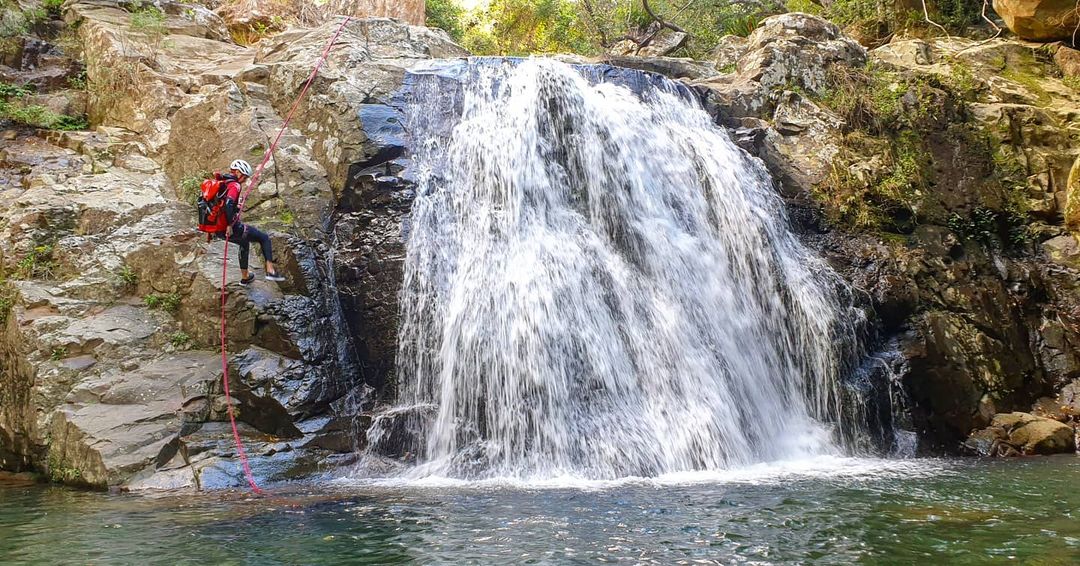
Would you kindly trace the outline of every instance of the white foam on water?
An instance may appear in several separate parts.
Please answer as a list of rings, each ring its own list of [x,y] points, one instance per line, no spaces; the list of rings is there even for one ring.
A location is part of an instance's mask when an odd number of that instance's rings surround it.
[[[824,455],[805,459],[776,461],[723,470],[702,470],[666,473],[656,477],[630,477],[600,480],[577,476],[541,477],[532,478],[506,477],[473,480],[434,475],[419,477],[402,476],[360,479],[354,478],[338,478],[330,482],[342,487],[373,487],[412,490],[572,490],[593,491],[632,487],[671,487],[693,485],[774,485],[800,481],[873,481],[936,477],[950,472],[949,461],[933,459],[912,459],[858,458],[830,455]]]
[[[738,148],[695,102],[662,85],[637,93],[616,84],[593,84],[567,64],[534,58],[517,64],[473,67],[462,92],[443,87],[433,74],[417,88],[432,98],[459,97],[463,113],[451,130],[434,110],[444,106],[415,104],[409,122],[419,186],[410,217],[401,304],[398,361],[399,404],[378,417],[369,436],[372,446],[397,443],[419,461],[398,480],[415,486],[457,481],[521,482],[522,486],[608,485],[603,481],[721,481],[754,476],[754,464],[773,461],[828,462],[839,455],[834,429],[841,420],[839,375],[854,342],[851,310],[838,298],[839,278],[790,233],[783,206],[764,167]],[[763,478],[787,470],[763,467]]]

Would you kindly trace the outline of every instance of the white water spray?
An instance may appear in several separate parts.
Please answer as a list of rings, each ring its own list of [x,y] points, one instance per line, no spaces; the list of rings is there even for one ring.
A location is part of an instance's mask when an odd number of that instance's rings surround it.
[[[414,406],[417,465],[410,473],[476,479],[500,477],[538,479],[568,476],[603,479],[717,469],[836,452],[827,423],[840,422],[840,373],[845,351],[853,346],[849,311],[836,299],[836,276],[789,233],[782,205],[764,168],[736,147],[701,108],[670,85],[636,94],[617,84],[592,84],[569,65],[533,58],[519,63],[473,65],[463,92],[443,92],[438,80],[420,86],[427,97],[461,96],[462,115],[449,132],[432,115],[409,121],[415,149],[412,159],[420,172],[409,232],[399,334],[397,414]],[[387,434],[377,422],[372,435]]]

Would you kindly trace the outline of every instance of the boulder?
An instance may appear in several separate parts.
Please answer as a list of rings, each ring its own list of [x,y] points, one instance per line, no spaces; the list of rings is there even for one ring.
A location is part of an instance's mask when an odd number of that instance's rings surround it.
[[[96,487],[122,484],[141,472],[166,463],[175,455],[179,436],[206,418],[207,398],[210,390],[220,377],[220,358],[209,352],[183,354],[163,359],[131,372],[104,374],[81,384],[72,391],[67,402],[53,421],[49,447],[48,472],[54,479]]]
[[[717,69],[723,70],[726,72],[734,71],[739,60],[747,51],[749,42],[747,38],[734,35],[727,35],[720,38],[712,54],[712,59]]]
[[[359,17],[386,17],[393,18],[412,25],[422,26],[425,24],[426,4],[425,0],[337,0],[336,2],[332,0],[329,5],[334,9],[331,13],[340,14],[349,14]]]
[[[971,434],[965,444],[967,448],[982,455],[1044,455],[1074,452],[1076,448],[1073,427],[1052,419],[1021,412],[995,414],[989,427]]]
[[[828,83],[827,74],[829,67],[835,64],[851,66],[860,66],[866,61],[866,50],[854,40],[843,35],[837,26],[821,18],[801,13],[788,13],[764,19],[748,38],[747,51],[740,60],[738,66],[739,74],[757,82],[766,88],[789,85],[796,85],[806,90],[818,93],[823,92]]]
[[[1054,52],[1054,59],[1064,76],[1069,77],[1080,77],[1080,50],[1067,47],[1063,45],[1059,45]]]
[[[1024,39],[1035,41],[1073,40],[1080,17],[1072,0],[994,0],[993,7],[1009,29],[1018,36]]]
[[[681,79],[696,80],[714,76],[718,73],[714,66],[705,62],[700,62],[687,58],[661,57],[646,57],[609,55],[599,58],[597,61],[618,67],[655,73],[675,79]]]
[[[647,46],[641,47],[635,42],[629,39],[618,42],[609,49],[609,55],[620,56],[664,57],[685,45],[690,36],[686,33],[663,29]]]
[[[65,11],[65,23],[78,31],[86,63],[86,78],[90,86],[89,113],[91,122],[118,125],[142,134],[167,137],[168,115],[183,104],[186,94],[208,84],[218,84],[234,76],[251,62],[252,50],[221,41],[220,20],[200,20],[201,11],[185,9],[178,14],[168,14],[161,32],[150,33],[134,29],[128,12],[114,3],[101,0],[82,0],[70,4]]]
[[[226,421],[225,397],[221,394],[221,357],[213,352],[193,351],[166,357],[130,371],[110,371],[83,382],[73,389],[64,405],[52,422],[47,472],[57,480],[96,487],[119,485],[151,476],[175,457],[183,444],[209,420]],[[301,436],[282,406],[274,400],[258,396],[242,384],[234,382],[231,400],[238,420],[273,438],[296,438]]]
[[[1065,225],[1075,233],[1080,234],[1080,157],[1077,157],[1072,166],[1068,178],[1066,191],[1067,199],[1064,213],[1065,219]]]
[[[1055,401],[1058,408],[1059,414],[1074,420],[1080,420],[1080,377],[1072,381],[1063,387]]]
[[[705,89],[705,105],[711,112],[720,114],[727,119],[746,117],[767,118],[774,108],[774,91],[791,90],[795,88],[818,94],[822,93],[827,85],[829,68],[834,65],[861,66],[866,62],[866,50],[855,41],[843,35],[837,26],[821,18],[799,13],[789,13],[768,18],[745,40],[728,39],[721,43],[715,56],[718,69],[734,72],[694,82]]]

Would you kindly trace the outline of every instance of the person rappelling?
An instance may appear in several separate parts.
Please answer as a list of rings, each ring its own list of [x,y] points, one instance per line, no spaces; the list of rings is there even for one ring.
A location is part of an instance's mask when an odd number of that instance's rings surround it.
[[[250,224],[244,224],[240,219],[240,203],[242,184],[252,176],[252,166],[246,161],[238,159],[231,163],[228,174],[215,172],[213,178],[205,180],[201,186],[201,195],[198,201],[199,221],[198,230],[208,233],[208,241],[213,238],[226,240],[239,246],[239,264],[241,272],[240,285],[247,286],[254,281],[255,275],[249,272],[249,261],[250,247],[252,240],[259,243],[265,261],[266,281],[285,281],[285,277],[277,272],[273,262],[273,254],[271,241],[268,235]]]

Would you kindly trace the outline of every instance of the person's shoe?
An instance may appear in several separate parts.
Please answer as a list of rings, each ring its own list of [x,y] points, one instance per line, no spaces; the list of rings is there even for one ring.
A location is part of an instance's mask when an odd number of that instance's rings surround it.
[[[279,282],[287,280],[285,277],[275,272],[267,272],[265,278],[269,281],[275,281]]]
[[[249,276],[240,280],[240,284],[243,286],[247,286],[251,284],[255,279],[255,275],[253,274],[249,274]]]

